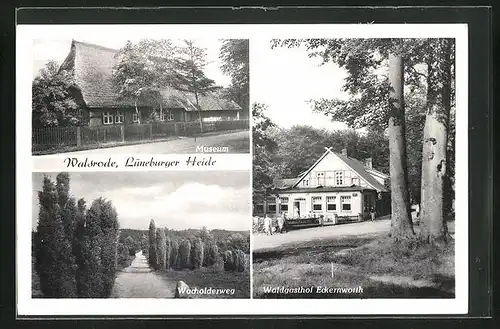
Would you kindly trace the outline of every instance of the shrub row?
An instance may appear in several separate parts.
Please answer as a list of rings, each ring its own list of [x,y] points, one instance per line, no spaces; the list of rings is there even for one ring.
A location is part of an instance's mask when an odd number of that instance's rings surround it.
[[[246,256],[244,252],[236,247],[221,253],[215,240],[205,229],[197,236],[184,237],[167,235],[166,229],[156,228],[155,220],[151,220],[149,227],[148,261],[151,267],[156,270],[181,269],[198,269],[202,267],[213,267],[220,259],[224,264],[225,271],[244,271],[246,267]],[[243,237],[236,235],[235,240],[243,240]],[[169,235],[173,232],[169,230]]]

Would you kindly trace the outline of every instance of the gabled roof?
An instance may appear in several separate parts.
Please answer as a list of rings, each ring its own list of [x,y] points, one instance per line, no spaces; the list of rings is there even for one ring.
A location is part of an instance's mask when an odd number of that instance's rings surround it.
[[[292,187],[293,188],[297,186],[307,174],[313,170],[330,152],[335,155],[342,161],[352,170],[354,171],[374,189],[380,191],[387,192],[388,190],[385,186],[381,184],[367,171],[365,166],[362,162],[358,160],[333,151],[327,148],[324,154],[303,174],[299,177]]]
[[[196,100],[194,94],[178,90],[171,87],[166,87],[160,92],[164,100],[164,104],[168,107],[181,107],[188,111],[197,111]],[[199,101],[200,110],[205,111],[209,110],[214,111],[232,110],[237,111],[241,110],[241,107],[233,101],[225,99],[216,92],[212,92],[206,95],[201,95],[198,97]]]
[[[113,87],[112,80],[113,69],[117,61],[116,55],[119,50],[104,47],[97,45],[73,40],[71,45],[70,52],[61,66],[59,70],[67,70],[73,74],[75,82],[81,93],[86,106],[90,108],[115,107],[134,106],[134,100],[130,99],[119,99],[118,94]],[[194,96],[168,87],[160,93],[165,97],[164,106],[174,108],[180,107],[184,108],[188,111],[196,111]],[[224,99],[217,93],[212,93],[205,96],[200,96],[199,101],[201,110],[242,110],[235,102]],[[139,102],[138,105],[143,106],[148,104]]]
[[[296,183],[299,178],[289,178],[287,179],[275,179],[273,183],[274,188],[284,189],[286,188],[290,188]]]

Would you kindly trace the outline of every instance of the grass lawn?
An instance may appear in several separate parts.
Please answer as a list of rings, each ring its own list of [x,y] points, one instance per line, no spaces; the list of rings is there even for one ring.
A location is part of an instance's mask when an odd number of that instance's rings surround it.
[[[212,146],[217,147],[228,147],[229,149],[229,153],[249,153],[250,151],[250,143],[248,135],[247,137],[243,137],[225,142],[212,145]]]
[[[405,247],[393,245],[391,239],[384,232],[368,235],[348,236],[339,236],[334,238],[302,242],[266,250],[260,250],[253,254],[253,271],[254,297],[259,298],[418,298],[453,298],[455,289],[454,270],[454,239],[445,247],[438,250],[417,242]],[[351,290],[321,291],[316,287],[341,288],[352,288]],[[294,291],[269,290],[269,288],[298,288]],[[452,232],[454,225],[449,225]],[[307,292],[304,288],[310,288]]]
[[[250,298],[250,278],[249,271],[239,272],[228,272],[215,268],[202,268],[197,270],[171,270],[164,272],[156,272],[170,282],[176,282],[180,280],[184,281],[191,289],[195,287],[199,289],[207,288],[220,289],[235,289],[234,295],[227,295],[223,294],[217,295],[192,295],[192,298]]]

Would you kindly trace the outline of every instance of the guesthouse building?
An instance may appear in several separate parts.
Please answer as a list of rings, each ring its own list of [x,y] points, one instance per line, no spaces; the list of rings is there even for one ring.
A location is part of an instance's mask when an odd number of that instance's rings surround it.
[[[282,216],[289,218],[321,218],[326,222],[336,222],[340,220],[357,221],[369,219],[372,209],[376,211],[377,216],[382,216],[390,213],[390,194],[387,187],[389,176],[373,168],[371,157],[362,161],[348,156],[346,149],[339,153],[327,148],[325,152],[308,170],[293,178],[275,180],[273,185],[264,195],[260,195],[254,198],[254,216],[260,216],[267,215],[271,217]]]

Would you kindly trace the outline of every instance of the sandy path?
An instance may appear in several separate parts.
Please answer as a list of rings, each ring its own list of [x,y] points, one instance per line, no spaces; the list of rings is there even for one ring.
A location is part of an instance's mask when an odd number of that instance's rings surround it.
[[[175,282],[170,283],[153,272],[148,265],[146,257],[140,251],[136,256],[131,265],[119,272],[115,281],[113,289],[111,294],[111,298],[173,298],[175,293]]]
[[[286,244],[300,242],[322,239],[332,238],[340,236],[354,236],[362,234],[370,234],[384,232],[389,232],[390,226],[390,220],[377,220],[373,222],[369,221],[357,223],[319,227],[295,230],[282,234],[265,235],[264,233],[252,234],[252,250],[256,251],[262,249],[275,248]]]

